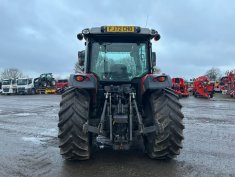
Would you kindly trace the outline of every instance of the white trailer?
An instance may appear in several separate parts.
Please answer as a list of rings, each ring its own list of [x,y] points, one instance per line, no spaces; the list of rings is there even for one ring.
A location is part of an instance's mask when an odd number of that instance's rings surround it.
[[[35,92],[34,79],[32,78],[21,78],[17,79],[17,94],[35,94],[36,90]]]
[[[16,81],[15,79],[3,79],[2,82],[2,94],[16,94],[17,90]]]
[[[0,95],[2,92],[2,82],[0,80]]]

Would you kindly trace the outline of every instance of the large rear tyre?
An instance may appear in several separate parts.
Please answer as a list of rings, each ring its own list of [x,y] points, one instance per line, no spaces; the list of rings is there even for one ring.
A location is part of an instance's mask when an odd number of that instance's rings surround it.
[[[89,116],[89,112],[90,98],[88,92],[84,90],[75,88],[68,88],[62,96],[62,100],[60,104],[59,119],[58,128],[59,126],[59,135],[58,133],[60,153],[65,159],[70,160],[85,160],[90,158],[90,134],[83,131],[83,124],[87,121]]]
[[[149,124],[151,119],[152,119],[154,123],[158,126],[158,130],[155,132],[148,135],[144,137],[145,143],[146,152],[150,158],[155,159],[171,159],[180,154],[180,149],[182,148],[183,132],[184,126],[182,121],[184,116],[181,111],[181,104],[179,103],[177,95],[175,95],[173,91],[169,89],[164,89],[164,90],[153,92],[150,96],[149,100],[146,106],[145,110],[149,112],[147,115],[147,124]]]

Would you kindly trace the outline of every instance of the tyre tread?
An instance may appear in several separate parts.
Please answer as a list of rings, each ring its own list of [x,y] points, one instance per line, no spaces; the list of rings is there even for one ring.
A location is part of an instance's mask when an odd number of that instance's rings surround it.
[[[58,127],[59,129],[59,135],[58,133],[60,153],[66,160],[85,160],[90,158],[90,149],[89,134],[84,132],[83,131],[83,124],[87,121],[89,114],[89,104],[90,98],[88,92],[82,89],[75,88],[71,87],[66,90],[62,95],[62,100],[60,104],[59,119]]]
[[[161,133],[157,132],[148,135],[145,144],[147,152],[150,158],[157,159],[171,159],[180,154],[180,150],[182,147],[182,140],[184,139],[183,134],[183,129],[185,128],[183,124],[183,118],[184,116],[181,111],[182,106],[179,101],[179,97],[170,89],[163,89],[162,92],[157,91],[152,93],[150,96],[150,105],[152,109],[153,114],[153,118],[162,125],[163,130]]]

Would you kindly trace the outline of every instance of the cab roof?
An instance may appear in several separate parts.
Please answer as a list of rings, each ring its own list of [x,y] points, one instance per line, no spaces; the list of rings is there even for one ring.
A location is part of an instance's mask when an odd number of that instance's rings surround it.
[[[116,37],[137,38],[141,38],[149,40],[153,38],[156,40],[160,40],[160,36],[156,30],[147,28],[143,28],[136,26],[102,26],[100,27],[96,27],[83,29],[82,32],[77,35],[78,39],[81,40],[84,38],[86,39],[89,38],[98,38],[102,37],[109,38]]]

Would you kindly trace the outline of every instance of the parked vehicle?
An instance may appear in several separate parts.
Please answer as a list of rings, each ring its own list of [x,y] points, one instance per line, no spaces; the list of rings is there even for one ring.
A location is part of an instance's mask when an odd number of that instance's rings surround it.
[[[16,94],[17,90],[16,81],[16,79],[3,79],[2,82],[2,94]]]
[[[193,89],[193,95],[196,97],[200,97],[213,98],[214,90],[214,83],[211,83],[209,79],[205,76],[201,76],[199,77],[194,80]]]
[[[53,77],[52,73],[43,73],[45,74],[41,74],[40,77],[34,79],[34,85],[36,89],[36,93],[42,94],[46,94],[55,93],[56,91],[56,81]]]
[[[56,92],[59,94],[65,93],[64,92],[67,87],[68,89],[68,79],[59,79],[61,80],[57,80],[56,87]]]
[[[182,97],[188,97],[189,95],[188,87],[186,83],[185,83],[183,78],[172,78],[172,84],[173,84],[172,88],[177,95],[181,98]]]
[[[59,121],[58,125],[59,129],[58,133],[60,152],[63,157],[68,160],[85,160],[91,158],[92,143],[98,144],[99,148],[108,146],[114,150],[127,150],[132,147],[134,140],[139,140],[145,147],[145,151],[148,156],[153,159],[169,159],[173,158],[179,154],[182,147],[183,133],[183,115],[181,111],[182,106],[179,101],[177,96],[171,88],[172,84],[171,78],[167,75],[163,74],[154,74],[154,68],[153,64],[157,61],[152,49],[152,39],[157,41],[161,38],[156,30],[134,26],[103,26],[100,27],[85,29],[77,36],[79,40],[86,40],[85,62],[81,62],[84,66],[84,73],[79,73],[71,74],[69,81],[70,87],[62,96],[62,101],[60,102]]]
[[[34,79],[32,78],[21,78],[17,79],[17,94],[35,94],[36,92],[34,85]]]
[[[2,82],[0,80],[0,95],[2,92]]]

